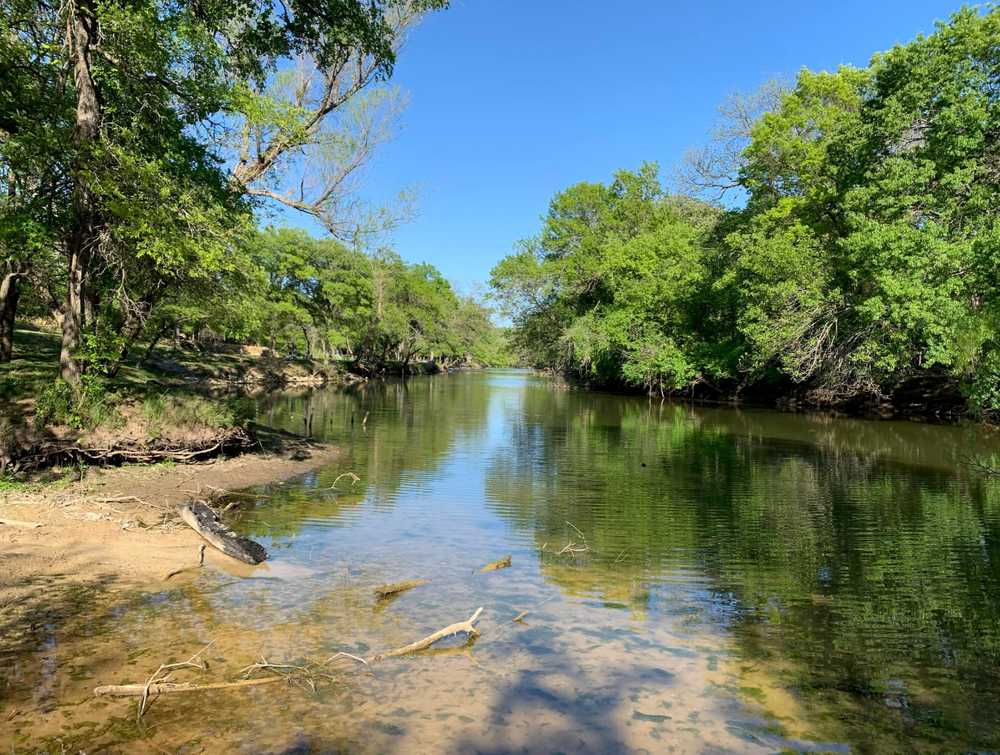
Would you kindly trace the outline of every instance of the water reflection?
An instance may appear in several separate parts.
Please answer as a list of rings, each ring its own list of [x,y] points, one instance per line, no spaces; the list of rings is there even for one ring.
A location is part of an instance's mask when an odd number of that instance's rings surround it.
[[[996,435],[980,429],[847,420],[683,406],[570,390],[525,372],[469,373],[263,398],[261,420],[340,443],[346,451],[337,464],[293,481],[253,491],[234,518],[234,526],[265,541],[275,561],[245,574],[206,574],[159,595],[95,600],[95,621],[85,626],[49,622],[44,650],[16,648],[17,675],[7,675],[0,726],[18,749],[52,743],[82,747],[150,746],[191,752],[221,747],[254,751],[703,751],[985,749],[1000,747],[1000,532],[1000,486],[963,467],[964,457],[998,452]],[[163,700],[139,723],[128,703],[91,700],[94,683],[141,681],[168,657],[183,658],[211,640],[213,674],[226,677],[255,659],[316,659],[340,650],[363,654],[403,644],[468,615],[484,605],[483,636],[471,647],[455,641],[422,656],[394,661],[339,681],[316,692],[250,690],[206,700]],[[380,605],[371,593],[375,584],[425,577],[432,583]],[[510,552],[512,568],[478,575],[478,567]],[[46,689],[44,707],[31,693]],[[28,711],[5,722],[8,710]]]

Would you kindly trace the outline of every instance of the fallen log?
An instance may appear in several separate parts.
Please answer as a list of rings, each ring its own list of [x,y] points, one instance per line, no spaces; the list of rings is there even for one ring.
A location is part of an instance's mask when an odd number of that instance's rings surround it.
[[[181,505],[178,511],[180,518],[211,545],[229,556],[246,563],[254,565],[263,562],[267,557],[267,552],[259,543],[241,536],[229,529],[205,503],[200,501],[194,501]]]
[[[482,567],[479,571],[479,573],[485,573],[501,569],[510,567],[512,563],[512,555],[508,555],[504,557],[488,564]]]
[[[428,580],[424,579],[414,579],[400,582],[386,584],[376,587],[374,591],[377,598],[382,599],[393,596],[417,587],[428,584]]]

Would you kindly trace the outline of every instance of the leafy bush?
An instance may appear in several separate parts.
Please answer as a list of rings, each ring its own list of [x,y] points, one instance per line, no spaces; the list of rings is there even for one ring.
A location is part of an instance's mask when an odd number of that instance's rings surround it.
[[[53,424],[70,424],[69,421],[74,403],[73,391],[70,385],[60,379],[44,389],[37,397],[35,411],[34,424],[37,429]]]
[[[0,378],[0,400],[4,400],[13,398],[23,392],[21,385],[15,376],[11,375],[5,375]]]
[[[62,380],[57,380],[44,389],[36,399],[34,422],[35,428],[40,429],[48,425],[67,425],[77,430],[93,429],[99,426],[115,426],[122,420],[118,410],[118,397],[107,389],[103,382],[92,376],[85,376],[79,392],[75,392],[69,384]]]

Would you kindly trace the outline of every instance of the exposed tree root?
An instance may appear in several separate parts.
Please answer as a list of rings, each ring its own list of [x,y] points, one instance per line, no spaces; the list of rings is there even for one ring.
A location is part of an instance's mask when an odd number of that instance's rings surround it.
[[[60,464],[70,464],[113,465],[127,463],[147,463],[167,461],[178,463],[190,463],[226,452],[246,450],[256,445],[255,435],[242,428],[230,428],[202,441],[181,446],[155,443],[143,444],[128,441],[106,447],[90,447],[81,445],[76,441],[46,441],[27,449],[22,449],[14,460],[13,469],[17,472],[29,472]]]

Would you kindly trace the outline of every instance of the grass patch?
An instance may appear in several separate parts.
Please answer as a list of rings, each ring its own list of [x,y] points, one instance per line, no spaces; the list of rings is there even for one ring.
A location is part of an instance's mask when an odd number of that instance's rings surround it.
[[[147,423],[149,436],[156,438],[162,435],[167,428],[178,428],[188,430],[207,429],[226,429],[244,425],[253,417],[253,407],[249,401],[237,399],[208,399],[197,395],[154,394],[145,397],[140,406],[141,415]]]

